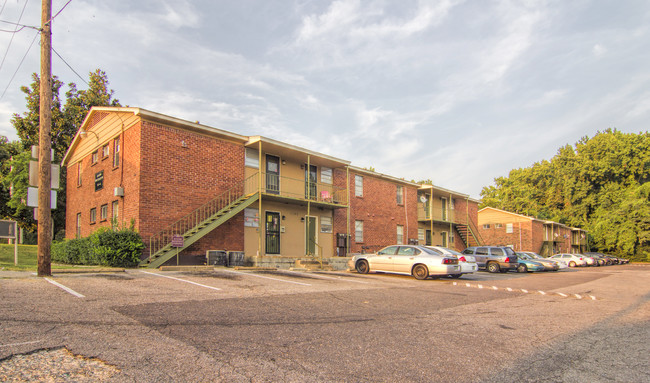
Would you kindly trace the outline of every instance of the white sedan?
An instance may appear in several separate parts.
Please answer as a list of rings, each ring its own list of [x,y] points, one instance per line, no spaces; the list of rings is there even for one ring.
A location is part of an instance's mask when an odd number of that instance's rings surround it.
[[[349,262],[349,266],[361,274],[365,274],[369,272],[382,272],[412,275],[417,279],[425,279],[431,276],[443,276],[461,274],[461,267],[456,257],[440,255],[439,253],[429,248],[423,246],[409,245],[395,245],[386,247],[376,253],[368,254],[356,254]]]
[[[559,261],[565,264],[570,267],[585,266],[587,265],[587,261],[583,257],[578,254],[559,253],[550,257],[550,259]]]
[[[458,258],[461,269],[461,274],[453,274],[449,277],[458,278],[463,274],[470,274],[478,271],[478,266],[475,257],[471,255],[467,255],[445,247],[435,246],[425,246],[428,248],[438,252],[442,255],[447,256],[453,256]]]

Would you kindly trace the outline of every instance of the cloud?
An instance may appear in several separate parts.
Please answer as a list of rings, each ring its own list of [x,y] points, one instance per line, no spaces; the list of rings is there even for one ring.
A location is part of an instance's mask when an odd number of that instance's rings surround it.
[[[593,45],[592,52],[595,57],[600,57],[604,56],[607,52],[607,48],[600,44]]]

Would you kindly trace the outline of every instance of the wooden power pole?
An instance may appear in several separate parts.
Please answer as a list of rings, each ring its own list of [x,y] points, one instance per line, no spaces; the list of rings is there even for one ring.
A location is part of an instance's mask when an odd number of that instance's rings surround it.
[[[51,111],[52,92],[51,79],[51,24],[52,4],[51,0],[42,0],[41,29],[41,61],[40,84],[39,159],[38,217],[38,276],[51,276],[51,247],[52,237],[51,200],[51,127],[52,118]]]

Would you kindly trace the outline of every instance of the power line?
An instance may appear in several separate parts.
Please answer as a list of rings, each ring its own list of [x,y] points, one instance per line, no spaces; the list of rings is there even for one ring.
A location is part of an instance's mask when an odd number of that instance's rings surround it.
[[[67,65],[69,69],[81,79],[86,85],[90,86],[88,82],[82,77],[73,69],[71,65],[69,65],[63,57],[52,47],[52,51]]]
[[[0,96],[0,100],[2,99],[18,72],[31,48],[36,40],[36,39],[40,34],[41,33],[36,33],[28,49],[19,64],[17,68],[3,92]]]
[[[68,1],[54,16],[49,19],[47,23],[49,23],[57,17],[67,6],[72,0],[68,0]]]
[[[1,71],[11,45],[16,34],[17,33],[14,33],[19,29],[15,27],[15,31],[12,35],[12,36],[6,50],[2,60],[0,63],[0,71]],[[25,3],[22,10],[18,20],[18,24],[22,18],[28,2],[28,0],[25,0]]]

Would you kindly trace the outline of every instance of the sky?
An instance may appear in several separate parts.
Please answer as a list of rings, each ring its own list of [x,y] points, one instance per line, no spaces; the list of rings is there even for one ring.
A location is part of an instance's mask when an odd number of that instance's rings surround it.
[[[193,0],[53,0],[53,15],[63,9],[53,22],[53,48],[65,61],[53,54],[53,74],[65,83],[73,82],[85,90],[89,72],[99,68],[106,72],[116,98],[125,106],[138,107],[245,135],[261,135],[350,161],[355,165],[409,180],[432,180],[435,185],[478,198],[483,187],[493,185],[496,177],[507,176],[510,170],[552,158],[561,147],[610,128],[632,133],[647,132],[650,119],[650,4],[647,0],[467,1],[456,0],[424,1]],[[10,122],[12,114],[26,112],[25,97],[19,87],[32,83],[31,74],[40,72],[40,43],[36,29],[18,27],[7,22],[40,27],[40,0],[0,0],[0,93],[0,134],[16,141],[17,135]]]

